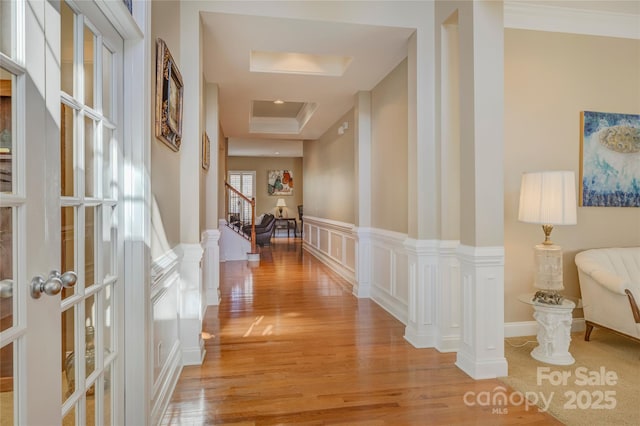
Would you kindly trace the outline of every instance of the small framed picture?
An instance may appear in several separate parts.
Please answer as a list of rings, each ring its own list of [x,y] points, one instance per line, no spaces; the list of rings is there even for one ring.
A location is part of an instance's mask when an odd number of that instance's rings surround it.
[[[206,171],[208,171],[210,164],[210,140],[207,133],[205,132],[204,132],[202,140],[202,154],[201,152],[202,160],[202,168]]]

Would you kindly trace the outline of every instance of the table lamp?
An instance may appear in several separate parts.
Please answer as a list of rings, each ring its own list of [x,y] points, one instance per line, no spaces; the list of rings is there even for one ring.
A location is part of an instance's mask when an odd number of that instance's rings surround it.
[[[573,225],[577,224],[576,213],[576,203],[575,180],[574,171],[546,171],[526,173],[522,175],[519,206],[519,220],[523,222],[541,224],[546,240],[534,247],[535,265],[535,277],[534,286],[538,289],[532,301],[557,305],[562,304],[563,298],[558,292],[564,289],[563,283],[562,248],[551,241],[550,235],[554,225]]]
[[[282,218],[283,216],[282,211],[283,213],[283,207],[286,207],[286,204],[284,199],[282,198],[278,198],[276,206],[278,207],[279,211],[279,217]]]

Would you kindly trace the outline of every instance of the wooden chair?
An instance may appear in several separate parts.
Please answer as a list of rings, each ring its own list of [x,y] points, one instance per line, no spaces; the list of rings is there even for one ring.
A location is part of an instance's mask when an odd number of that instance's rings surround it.
[[[300,235],[302,238],[303,232],[303,205],[299,205],[297,206],[298,212],[298,218],[300,222]]]

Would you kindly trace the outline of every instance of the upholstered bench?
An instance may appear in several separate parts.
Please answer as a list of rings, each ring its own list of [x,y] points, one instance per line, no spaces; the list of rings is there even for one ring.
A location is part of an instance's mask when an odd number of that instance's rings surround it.
[[[630,337],[640,342],[640,311],[638,305],[640,301],[640,247],[629,247],[625,248],[609,248],[591,249],[578,253],[574,259],[577,266],[586,324],[585,340],[589,340],[591,332],[594,326],[604,328]]]

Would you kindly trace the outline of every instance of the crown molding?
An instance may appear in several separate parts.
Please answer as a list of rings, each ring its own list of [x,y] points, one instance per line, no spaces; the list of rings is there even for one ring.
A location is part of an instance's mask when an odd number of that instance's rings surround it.
[[[537,4],[511,0],[504,3],[504,28],[509,28],[579,34],[632,39],[640,39],[640,15],[570,8]]]

